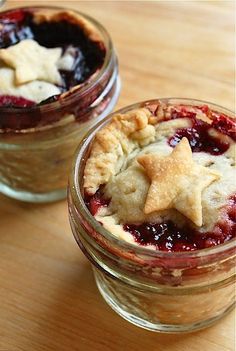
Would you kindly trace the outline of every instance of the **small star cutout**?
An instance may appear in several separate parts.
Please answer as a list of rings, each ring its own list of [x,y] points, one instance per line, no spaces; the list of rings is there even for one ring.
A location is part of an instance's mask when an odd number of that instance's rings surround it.
[[[183,138],[169,156],[160,156],[156,154],[148,154],[140,156],[137,160],[143,167],[147,175],[151,181],[151,184],[148,192],[144,209],[144,213],[148,214],[157,211],[174,208],[198,226],[202,226],[202,211],[201,196],[203,189],[210,185],[214,181],[219,178],[219,174],[214,171],[195,163],[192,158],[192,152],[187,138]]]
[[[1,60],[10,67],[15,69],[15,83],[18,85],[26,83],[32,81],[36,80],[40,80],[48,82],[55,84],[61,84],[61,77],[58,70],[56,64],[61,56],[62,50],[61,48],[55,48],[49,49],[45,47],[41,46],[35,41],[31,39],[23,40],[17,44],[9,47],[5,49],[0,49],[0,60]]]

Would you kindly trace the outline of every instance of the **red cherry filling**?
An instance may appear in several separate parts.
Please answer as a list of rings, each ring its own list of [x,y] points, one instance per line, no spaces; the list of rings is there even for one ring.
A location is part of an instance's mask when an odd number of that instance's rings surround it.
[[[225,116],[222,115],[214,120],[212,124],[209,124],[203,121],[193,118],[193,126],[191,128],[179,129],[174,134],[169,140],[169,146],[175,147],[182,138],[185,137],[189,140],[190,145],[193,152],[199,152],[203,151],[213,155],[220,155],[224,153],[229,147],[229,143],[223,142],[218,138],[214,137],[209,134],[209,129],[214,128],[220,131],[224,134],[228,135],[234,139],[235,137],[235,132],[233,135],[233,131],[235,127],[234,123]],[[192,113],[191,111],[190,116],[185,114],[180,114],[180,112],[174,112],[174,118],[188,117],[192,118]]]
[[[188,229],[178,228],[172,221],[167,221],[159,224],[151,223],[143,223],[140,225],[128,224],[124,224],[123,227],[124,230],[132,234],[136,242],[143,246],[154,245],[158,250],[167,251],[191,251],[197,249],[196,242],[189,240]]]
[[[205,232],[203,233],[192,228],[188,225],[179,228],[174,222],[168,221],[160,223],[143,223],[139,225],[131,224],[124,224],[123,229],[131,234],[134,238],[135,242],[142,246],[154,246],[157,250],[173,252],[190,251],[204,249],[224,243],[235,237],[236,231],[236,194],[231,196],[225,209],[221,219],[215,226],[211,232]],[[90,197],[87,196],[85,202],[92,215],[95,216],[100,208],[109,206],[109,200],[104,199],[99,190],[94,196]]]
[[[0,21],[4,21],[4,23],[16,23],[20,22],[25,18],[25,14],[26,14],[23,10],[19,9],[15,10],[13,10],[8,12],[7,14],[5,13],[1,13],[0,16]]]
[[[221,244],[235,237],[236,229],[236,222],[235,218],[236,206],[236,194],[230,200],[222,220],[217,223],[211,232],[202,233],[196,230],[194,230],[189,226],[179,227],[171,221],[164,222],[159,224],[148,223],[144,223],[140,225],[126,224],[123,226],[124,230],[132,234],[136,242],[144,246],[152,245],[156,247],[156,249],[163,251],[171,251],[175,252],[184,251],[190,251],[203,249]]]
[[[103,198],[101,192],[98,190],[96,194],[92,196],[86,196],[85,199],[86,206],[88,207],[92,215],[95,216],[100,208],[103,207],[107,207],[109,204],[110,200],[107,200]]]
[[[178,129],[174,135],[170,138],[169,143],[170,146],[175,147],[183,137],[186,137],[189,141],[191,148],[193,152],[198,152],[203,151],[213,155],[220,155],[224,153],[229,148],[229,144],[221,141],[217,138],[211,137],[208,133],[209,128],[207,123],[203,125],[194,127],[195,128]]]
[[[0,107],[31,107],[35,105],[35,102],[32,101],[24,98],[22,97],[13,96],[9,95],[0,95]]]
[[[214,115],[214,119],[212,125],[212,127],[217,129],[224,134],[229,136],[234,140],[236,141],[236,123],[231,120],[224,115],[220,115],[212,114]]]

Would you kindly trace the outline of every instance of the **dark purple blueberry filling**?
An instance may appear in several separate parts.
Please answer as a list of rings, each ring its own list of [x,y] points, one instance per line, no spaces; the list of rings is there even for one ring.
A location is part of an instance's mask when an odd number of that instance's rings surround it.
[[[99,41],[94,41],[89,38],[81,27],[67,21],[63,20],[59,22],[44,22],[37,24],[33,22],[33,14],[28,10],[24,10],[22,9],[0,14],[0,48],[5,48],[15,44],[25,39],[33,39],[43,46],[48,48],[61,47],[64,53],[68,47],[73,46],[75,49],[75,57],[74,66],[72,71],[60,70],[63,83],[59,88],[64,92],[75,86],[84,82],[96,71],[103,65],[106,51],[103,43]]]
[[[105,53],[105,48],[102,42],[96,42],[89,39],[80,27],[66,21],[56,22],[46,22],[39,24],[32,23],[32,15],[28,23],[32,34],[32,38],[38,42],[39,44],[48,48],[58,47],[62,47],[63,51],[64,51],[71,45],[76,48],[74,68],[73,71],[67,71],[61,70],[60,72],[64,82],[64,86],[63,87],[65,91],[70,89],[70,88],[83,82],[91,76],[97,69],[101,67],[104,61]]]

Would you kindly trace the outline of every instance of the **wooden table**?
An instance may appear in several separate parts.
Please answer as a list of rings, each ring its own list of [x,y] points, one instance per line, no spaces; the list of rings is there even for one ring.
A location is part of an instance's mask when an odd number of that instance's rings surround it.
[[[165,335],[152,333],[133,326],[114,313],[105,303],[97,291],[89,264],[80,251],[72,235],[68,222],[66,201],[42,205],[35,205],[18,202],[0,195],[0,351],[101,351],[150,351],[234,351],[234,312],[227,316],[216,325],[206,330],[186,335]],[[115,44],[119,58],[122,89],[118,107],[138,101],[150,98],[171,96],[196,98],[211,101],[230,108],[234,108],[234,53],[233,2],[225,1],[197,2],[103,2],[55,1],[56,5],[66,6],[80,10],[97,18],[109,31]],[[49,1],[19,1],[8,1],[7,7],[36,4],[47,5]]]

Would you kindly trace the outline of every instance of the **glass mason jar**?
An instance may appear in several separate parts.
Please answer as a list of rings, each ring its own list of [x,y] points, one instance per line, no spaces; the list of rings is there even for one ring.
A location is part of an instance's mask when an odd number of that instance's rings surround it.
[[[86,161],[89,155],[90,146],[96,132],[110,120],[112,116],[108,116],[103,122],[96,125],[86,136],[80,144],[76,153],[70,178],[68,195],[70,224],[75,238],[81,249],[92,263],[96,282],[100,292],[108,304],[121,316],[135,325],[154,331],[173,333],[187,332],[207,327],[219,319],[233,309],[235,301],[235,240],[210,248],[188,252],[166,252],[143,248],[118,239],[98,223],[88,210],[83,199],[83,174]],[[180,99],[162,99],[163,102],[182,103],[196,106],[206,104],[205,102]],[[123,113],[134,108],[142,107],[149,103],[154,104],[155,100],[133,105],[118,111],[118,113]],[[206,103],[213,109],[233,117],[233,113],[215,105]]]
[[[120,84],[117,59],[111,39],[107,31],[98,22],[86,15],[76,12],[95,27],[103,40],[106,52],[103,64],[98,73],[91,77],[81,88],[72,90],[62,99],[44,104],[26,108],[18,108],[0,107],[0,192],[11,197],[21,200],[33,202],[45,202],[57,200],[66,197],[66,190],[71,162],[76,147],[87,130],[111,112],[117,101],[120,89]],[[44,8],[50,12],[61,10],[58,8]],[[30,7],[30,11],[37,9],[43,10],[43,7]],[[0,14],[7,14],[14,10],[10,10]]]

